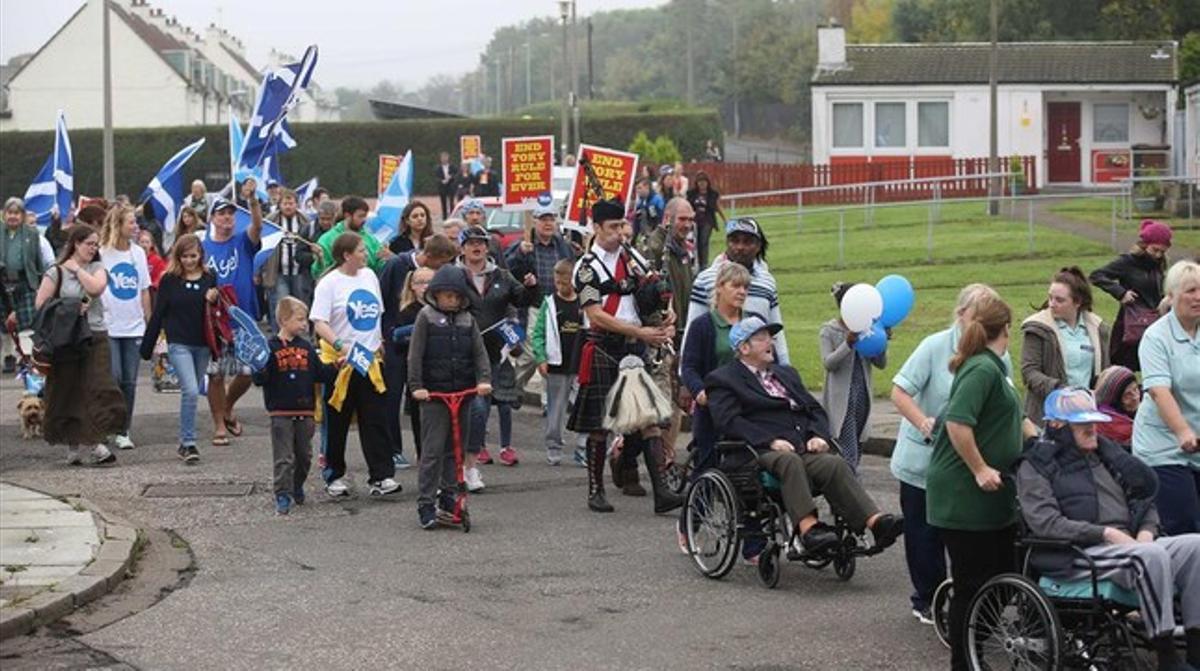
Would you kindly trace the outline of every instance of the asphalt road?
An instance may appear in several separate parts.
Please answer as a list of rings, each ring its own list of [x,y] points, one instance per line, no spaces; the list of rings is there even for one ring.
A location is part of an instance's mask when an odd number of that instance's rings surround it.
[[[740,565],[722,582],[702,578],[675,546],[675,517],[652,515],[650,500],[611,496],[618,512],[600,516],[585,509],[585,471],[572,466],[548,467],[537,448],[542,418],[533,410],[520,411],[514,426],[523,461],[518,467],[484,466],[487,491],[470,499],[474,527],[469,534],[447,529],[423,532],[416,523],[414,471],[399,475],[405,492],[382,501],[365,497],[365,470],[355,435],[348,454],[352,476],[362,495],[345,503],[318,494],[316,475],[310,481],[310,504],[285,517],[274,517],[270,489],[270,451],[260,391],[250,391],[240,412],[247,432],[230,447],[201,447],[202,463],[186,467],[174,454],[178,396],[153,394],[144,365],[134,437],[138,449],[122,453],[113,468],[67,468],[63,449],[20,440],[15,412],[18,391],[10,378],[0,384],[0,479],[55,493],[80,493],[105,511],[143,528],[173,531],[191,547],[196,571],[158,601],[108,623],[0,644],[0,656],[7,668],[271,669],[409,668],[586,669],[919,669],[943,667],[949,658],[929,627],[918,624],[908,612],[909,584],[900,546],[859,562],[858,573],[846,584],[831,573],[787,564],[777,590],[760,587],[753,568]],[[146,497],[148,486],[192,483],[253,483],[250,496]],[[882,458],[864,457],[863,480],[884,509],[898,510],[897,489]],[[201,439],[208,439],[209,419],[203,413]]]

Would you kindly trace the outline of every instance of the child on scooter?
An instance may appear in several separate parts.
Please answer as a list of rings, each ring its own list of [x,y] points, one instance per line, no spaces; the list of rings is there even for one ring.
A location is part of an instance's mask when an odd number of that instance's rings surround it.
[[[425,305],[418,314],[413,326],[408,355],[408,384],[414,400],[420,402],[422,445],[418,477],[418,515],[421,528],[432,529],[437,525],[437,506],[446,513],[453,510],[457,480],[451,419],[447,406],[439,401],[430,401],[429,392],[456,392],[472,387],[480,396],[490,394],[490,363],[478,327],[468,309],[467,277],[461,267],[446,265],[439,269],[426,289]],[[460,406],[460,448],[467,443],[469,431],[469,402]]]

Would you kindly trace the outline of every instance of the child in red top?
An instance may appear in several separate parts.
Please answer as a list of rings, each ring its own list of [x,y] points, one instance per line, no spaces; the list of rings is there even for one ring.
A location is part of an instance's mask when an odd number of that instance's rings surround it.
[[[142,230],[139,234],[137,240],[138,245],[145,251],[149,270],[152,289],[157,289],[161,278],[167,267],[167,262],[157,253],[151,233],[146,230]]]

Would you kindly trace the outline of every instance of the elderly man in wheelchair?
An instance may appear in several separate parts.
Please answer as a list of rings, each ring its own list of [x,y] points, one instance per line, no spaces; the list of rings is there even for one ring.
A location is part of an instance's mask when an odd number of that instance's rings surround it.
[[[790,548],[789,558],[825,558],[848,541],[856,545],[854,537],[871,528],[874,544],[856,554],[873,554],[893,544],[902,531],[902,518],[882,511],[861,486],[849,465],[830,449],[832,441],[824,410],[803,385],[795,369],[775,363],[773,337],[782,327],[752,314],[731,328],[729,339],[737,360],[710,373],[704,381],[713,423],[726,439],[737,441],[731,449],[746,454],[756,487],[760,470],[771,474],[761,479],[768,491],[775,489],[792,527],[778,529]],[[686,515],[696,519],[685,524],[694,533],[702,516],[711,520],[714,509],[722,507],[709,492],[715,484],[730,490],[731,470],[723,463],[718,473],[704,473],[691,488]],[[824,495],[841,526],[834,528],[818,520],[815,495]],[[722,577],[732,563],[718,562],[717,571],[702,570],[711,577]],[[768,537],[768,547],[776,553],[760,556],[760,574],[764,556],[777,560],[778,547],[769,545],[776,539]],[[720,444],[722,462],[730,455],[730,443]],[[689,550],[695,558],[699,551],[689,539]],[[745,529],[745,520],[728,520]],[[743,503],[753,512],[758,502]],[[719,500],[738,501],[728,493]],[[767,520],[768,527],[777,525],[781,520]],[[837,565],[839,577],[848,578]]]
[[[1016,474],[1018,498],[1027,533],[1020,544],[1029,550],[1029,567],[1040,575],[1039,589],[1048,596],[1058,614],[1049,620],[1055,622],[1074,603],[1099,600],[1100,593],[1115,602],[1136,602],[1149,644],[1156,651],[1159,669],[1200,669],[1200,533],[1157,538],[1158,517],[1155,508],[1157,480],[1152,470],[1109,439],[1097,435],[1095,424],[1110,421],[1105,414],[1098,412],[1090,392],[1082,389],[1062,389],[1052,392],[1045,401],[1046,428],[1042,437],[1027,447]],[[988,611],[989,590],[986,584],[971,608],[970,627],[977,631],[996,631],[991,626],[976,627],[975,614]],[[1186,663],[1179,658],[1175,638],[1177,600],[1186,639]],[[1042,647],[1043,657],[1051,661],[1055,656],[1072,653],[1069,645]],[[1087,631],[1077,638],[1081,648]],[[975,648],[981,654],[987,650],[985,645]]]

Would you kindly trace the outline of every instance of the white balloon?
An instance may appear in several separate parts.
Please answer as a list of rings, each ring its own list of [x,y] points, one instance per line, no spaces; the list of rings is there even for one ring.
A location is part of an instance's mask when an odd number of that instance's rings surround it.
[[[843,298],[841,305],[841,312],[842,318],[848,329],[854,332],[862,332],[868,330],[875,319],[882,315],[883,307],[883,301],[880,292],[871,284],[859,283],[849,289]]]

